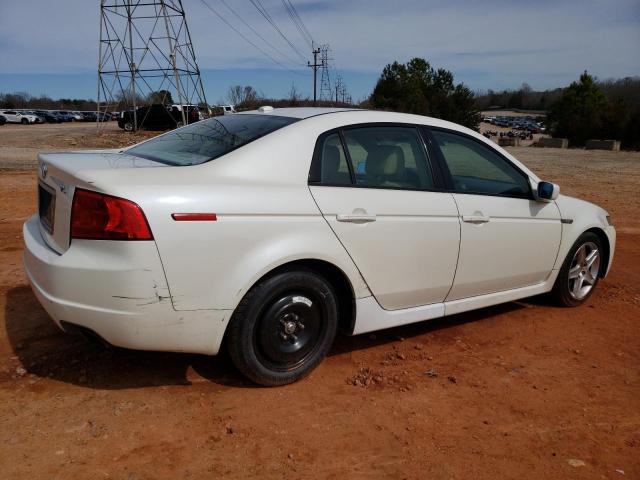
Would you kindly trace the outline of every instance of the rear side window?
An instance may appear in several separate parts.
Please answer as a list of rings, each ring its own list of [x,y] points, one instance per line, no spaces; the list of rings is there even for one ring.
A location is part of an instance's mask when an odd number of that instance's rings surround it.
[[[443,156],[453,181],[454,190],[459,193],[465,193],[530,198],[530,186],[527,178],[508,161],[489,147],[479,142],[465,136],[438,130],[431,130],[433,135]]]
[[[184,166],[200,164],[219,157],[248,143],[294,122],[299,119],[272,115],[236,114],[207,119],[187,126],[150,140],[126,151],[129,154],[175,166]]]
[[[351,178],[345,153],[338,133],[333,133],[324,138],[321,145],[321,158],[320,179],[321,183],[329,185],[351,185]]]
[[[434,184],[427,156],[417,129],[413,127],[363,127],[344,130],[344,136],[345,142],[357,185],[377,188],[432,189]]]
[[[328,133],[317,142],[309,178],[309,183],[329,185],[353,185],[363,187],[421,190],[432,190],[435,186],[430,163],[419,132],[415,126],[364,126],[362,127],[350,127],[341,131]]]

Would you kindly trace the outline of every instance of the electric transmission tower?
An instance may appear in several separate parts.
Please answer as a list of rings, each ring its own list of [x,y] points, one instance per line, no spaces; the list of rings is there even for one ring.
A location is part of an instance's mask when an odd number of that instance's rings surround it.
[[[329,46],[325,44],[319,47],[320,51],[320,68],[321,72],[320,89],[320,101],[332,101],[333,95],[333,90],[332,90],[329,72],[329,59],[328,55],[329,51]]]
[[[336,77],[334,89],[335,97],[335,103],[351,103],[351,98],[348,94],[347,88],[341,75],[337,75]]]
[[[134,125],[135,130],[142,120],[137,118],[136,107],[155,103],[187,105],[197,105],[209,112],[190,34],[181,0],[101,0],[100,35],[98,71],[98,121],[104,120],[106,112],[124,109],[133,109]],[[180,107],[183,125],[188,123],[187,109]]]

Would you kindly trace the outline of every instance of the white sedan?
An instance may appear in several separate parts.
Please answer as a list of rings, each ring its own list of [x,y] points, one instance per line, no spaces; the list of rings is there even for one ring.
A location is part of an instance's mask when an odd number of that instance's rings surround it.
[[[606,211],[592,204],[559,194],[559,186],[543,181],[504,150],[482,136],[459,125],[427,117],[377,111],[263,107],[257,111],[211,118],[170,132],[123,150],[39,154],[39,212],[24,223],[25,268],[37,298],[63,331],[84,333],[118,346],[137,349],[216,354],[224,340],[238,369],[257,384],[278,385],[292,382],[309,373],[327,355],[337,331],[358,334],[449,315],[548,292],[563,306],[581,305],[610,269],[615,247],[615,230]]]

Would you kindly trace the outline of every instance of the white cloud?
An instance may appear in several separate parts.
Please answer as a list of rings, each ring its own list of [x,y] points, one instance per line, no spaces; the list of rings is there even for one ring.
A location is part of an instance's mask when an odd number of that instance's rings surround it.
[[[565,83],[585,69],[601,77],[617,77],[640,74],[640,3],[635,0],[587,0],[579,2],[541,0],[534,2],[498,0],[482,1],[352,1],[334,0],[320,1],[292,0],[317,42],[331,43],[336,69],[376,73],[393,60],[405,61],[414,56],[420,56],[451,70],[473,88],[516,86],[524,80],[539,88]],[[99,9],[97,0],[68,0],[61,2],[42,0],[0,1],[0,73],[60,72],[95,72],[97,63]],[[273,64],[208,11],[200,0],[185,0],[184,3],[199,63],[201,68],[273,68]],[[249,2],[226,1],[269,41],[294,57],[294,53]],[[262,0],[265,6],[289,38],[304,51],[309,50],[284,11],[280,0]],[[206,1],[263,48],[278,56],[240,23],[219,0]]]

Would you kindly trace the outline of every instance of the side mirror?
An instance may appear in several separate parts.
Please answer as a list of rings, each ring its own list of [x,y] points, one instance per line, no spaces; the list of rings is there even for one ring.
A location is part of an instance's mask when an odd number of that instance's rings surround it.
[[[537,184],[537,200],[545,202],[550,202],[556,200],[559,194],[560,189],[558,185],[550,182],[542,181]]]

